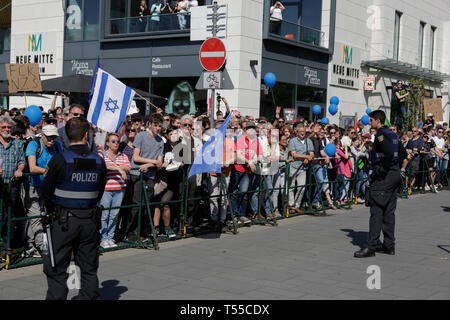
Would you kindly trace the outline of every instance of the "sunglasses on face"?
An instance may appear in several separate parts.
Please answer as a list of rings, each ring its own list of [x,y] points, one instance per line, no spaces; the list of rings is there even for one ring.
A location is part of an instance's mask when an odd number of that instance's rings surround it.
[[[46,136],[46,138],[49,142],[56,141],[57,137],[58,136]]]
[[[3,129],[7,129],[11,130],[12,128],[12,126],[1,126],[0,128]]]
[[[193,125],[191,124],[183,124],[184,127],[188,127],[193,128]]]
[[[170,119],[169,118],[165,118],[164,121],[169,122],[170,122]]]
[[[113,139],[109,141],[112,143],[119,143],[119,140]]]
[[[136,131],[135,129],[129,129],[131,130],[126,130],[127,133],[133,132],[137,132]]]
[[[69,116],[69,113],[64,113],[65,116]]]
[[[71,114],[75,117],[79,117],[82,116],[82,113],[73,113]]]
[[[336,131],[330,131],[330,134],[336,134]]]

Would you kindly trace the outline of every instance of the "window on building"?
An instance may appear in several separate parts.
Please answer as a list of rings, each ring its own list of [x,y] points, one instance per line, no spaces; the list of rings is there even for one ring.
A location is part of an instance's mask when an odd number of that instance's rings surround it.
[[[105,25],[106,35],[114,35],[134,33],[164,32],[169,31],[190,30],[190,20],[189,7],[186,11],[178,12],[174,12],[176,1],[170,0],[166,0],[171,9],[165,6],[165,1],[161,0],[159,4],[154,0],[107,0],[107,9]],[[150,11],[154,5],[161,5],[162,14],[155,12],[150,16]],[[197,0],[199,6],[210,4],[211,0]]]
[[[400,38],[400,33],[401,19],[402,13],[398,11],[396,11],[395,13],[395,17],[394,36],[393,60],[398,60],[399,58]]]
[[[421,66],[422,66],[423,62],[423,52],[424,36],[424,32],[426,24],[425,22],[420,22],[419,37],[419,46],[418,65]]]
[[[323,35],[321,31],[322,15],[322,0],[287,0],[282,2],[285,9],[281,14],[281,21],[276,19],[280,19],[277,13],[273,13],[275,17],[271,17],[270,24],[270,33],[278,35],[288,39],[311,43],[320,46]],[[277,0],[270,1],[271,7],[275,4]]]
[[[98,40],[99,24],[99,0],[67,0],[66,16],[65,35],[65,41]]]
[[[5,6],[3,6],[3,10],[1,11],[0,12],[0,53],[4,51],[9,51],[10,49],[11,33],[11,2]]]
[[[269,89],[262,80],[262,84],[260,103],[260,116],[264,116],[268,118],[269,121],[274,121],[275,117],[276,106],[281,106],[283,109],[288,108],[295,108],[295,85],[293,84],[278,82],[276,84],[272,89]],[[273,94],[270,92],[272,90]]]
[[[437,28],[438,27],[431,26],[430,43],[430,59],[429,66],[430,64],[430,69],[433,69],[434,65],[434,54],[435,40],[435,36]]]
[[[325,89],[307,86],[302,86],[298,85],[297,88],[297,101],[316,103],[326,103],[327,90]]]

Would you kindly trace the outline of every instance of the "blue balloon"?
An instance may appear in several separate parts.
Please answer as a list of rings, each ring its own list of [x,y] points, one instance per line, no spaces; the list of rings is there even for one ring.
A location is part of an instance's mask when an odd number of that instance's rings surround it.
[[[337,113],[338,109],[337,105],[336,104],[332,104],[330,105],[328,110],[331,115],[335,115]]]
[[[339,103],[339,98],[337,96],[333,96],[330,100],[330,104],[338,105]]]
[[[30,126],[35,126],[39,124],[42,119],[42,112],[40,108],[38,106],[34,105],[29,105],[31,106],[27,107],[24,113],[25,116],[28,117],[30,124]]]
[[[368,125],[370,121],[370,119],[368,115],[364,115],[361,119],[361,121],[364,125]]]
[[[323,124],[329,124],[329,119],[325,117],[321,120],[322,125]]]
[[[333,144],[328,144],[325,148],[325,153],[330,157],[334,157],[336,152],[336,146]]]
[[[368,115],[373,111],[369,108],[366,109],[366,114]]]
[[[276,76],[272,73],[266,73],[266,75],[264,77],[264,81],[267,86],[271,88],[274,87],[277,81],[277,80]]]
[[[321,107],[319,105],[315,105],[313,108],[313,112],[315,115],[319,115],[321,112]]]

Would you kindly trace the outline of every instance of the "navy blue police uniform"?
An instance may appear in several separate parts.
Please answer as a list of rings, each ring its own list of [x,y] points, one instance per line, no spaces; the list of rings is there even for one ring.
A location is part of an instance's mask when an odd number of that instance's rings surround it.
[[[73,253],[75,261],[81,272],[80,282],[81,286],[78,299],[97,299],[99,295],[99,284],[97,274],[99,257],[98,249],[100,244],[99,223],[99,212],[97,205],[103,194],[106,182],[106,166],[104,160],[98,155],[90,150],[87,145],[72,145],[68,150],[53,157],[48,164],[42,187],[42,196],[47,212],[54,214],[51,224],[54,257],[56,267],[52,268],[49,255],[43,255],[44,271],[47,277],[48,287],[46,299],[66,299],[68,292],[67,280],[68,276],[67,271]]]
[[[386,127],[382,126],[377,132],[375,136],[374,146],[371,152],[374,160],[373,167],[373,172],[370,178],[370,219],[369,228],[368,249],[376,251],[381,251],[393,254],[395,249],[395,213],[397,202],[397,194],[401,185],[401,176],[399,170],[399,143],[398,136]],[[383,232],[383,246],[379,247],[379,242],[381,231]]]

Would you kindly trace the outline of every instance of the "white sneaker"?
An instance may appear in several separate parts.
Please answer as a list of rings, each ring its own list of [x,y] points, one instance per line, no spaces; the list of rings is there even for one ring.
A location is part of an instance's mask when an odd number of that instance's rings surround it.
[[[118,246],[114,240],[107,240],[108,244],[109,244],[109,248],[114,248],[118,247]]]
[[[105,249],[108,248],[110,248],[110,245],[108,241],[106,240],[102,241],[101,240],[100,247],[101,247]]]
[[[430,191],[430,187],[427,185],[426,187],[425,185],[425,189],[424,187],[425,191]]]

